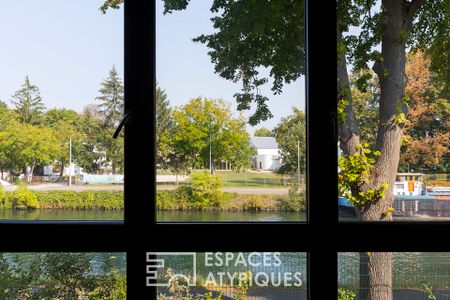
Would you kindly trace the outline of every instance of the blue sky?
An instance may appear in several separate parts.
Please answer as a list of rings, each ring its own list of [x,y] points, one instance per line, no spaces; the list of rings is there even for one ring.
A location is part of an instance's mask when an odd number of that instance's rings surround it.
[[[23,84],[25,76],[29,76],[31,82],[40,88],[42,98],[47,108],[64,107],[80,111],[87,104],[94,103],[101,83],[114,64],[123,79],[123,10],[110,12],[104,16],[98,9],[102,2],[98,0],[15,0],[13,1],[3,1],[0,13],[0,99],[10,105],[11,96]]]
[[[123,79],[123,9],[110,11],[104,16],[98,9],[103,0],[14,0],[3,3],[0,13],[0,38],[2,42],[0,48],[0,99],[10,105],[11,95],[20,88],[27,74],[30,78],[31,82],[39,87],[45,104],[48,108],[63,107],[81,111],[84,106],[95,102],[100,84],[114,64]],[[240,85],[224,80],[214,73],[214,66],[210,61],[206,46],[192,42],[192,38],[204,33],[209,33],[213,30],[210,19],[210,1],[200,0],[192,0],[187,10],[163,15],[162,1],[157,1],[157,79],[161,87],[165,89],[172,106],[179,106],[196,97],[221,98],[232,104],[234,111],[236,106],[232,95],[240,90]],[[271,128],[278,123],[281,117],[290,115],[292,105],[304,109],[304,81],[302,77],[294,83],[286,86],[282,95],[273,96],[270,90],[270,82],[261,91],[270,98],[269,107],[275,117],[259,125]],[[255,129],[248,126],[249,133]],[[250,112],[244,114],[249,117]]]
[[[162,15],[163,5],[162,1],[157,1],[157,46],[156,53],[157,69],[156,73],[159,84],[166,92],[171,103],[176,106],[184,104],[190,99],[200,96],[211,98],[221,98],[232,104],[232,108],[236,111],[236,105],[233,94],[240,91],[241,85],[223,79],[214,73],[214,65],[210,62],[210,58],[207,54],[208,48],[202,44],[192,42],[192,38],[196,37],[201,34],[212,33],[213,29],[210,19],[212,14],[209,10],[211,1],[201,0],[192,0],[189,4],[188,9],[184,11],[176,11],[171,14]],[[271,129],[279,122],[280,118],[292,114],[292,106],[299,107],[304,110],[304,79],[300,78],[295,83],[285,86],[282,95],[273,96],[270,82],[262,88],[262,93],[270,98],[268,105],[274,116],[271,120],[262,123],[255,128],[263,126]],[[248,125],[246,129],[253,134],[254,128]],[[250,112],[245,112],[246,117],[252,114]]]

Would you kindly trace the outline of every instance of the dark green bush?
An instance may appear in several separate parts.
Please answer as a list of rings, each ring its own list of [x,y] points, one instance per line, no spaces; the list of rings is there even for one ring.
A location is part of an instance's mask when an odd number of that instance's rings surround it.
[[[298,189],[296,184],[294,184],[292,188],[289,191],[288,197],[281,197],[277,199],[277,207],[281,210],[285,211],[298,212],[304,210],[306,205],[306,198],[304,193],[302,193],[298,192]]]

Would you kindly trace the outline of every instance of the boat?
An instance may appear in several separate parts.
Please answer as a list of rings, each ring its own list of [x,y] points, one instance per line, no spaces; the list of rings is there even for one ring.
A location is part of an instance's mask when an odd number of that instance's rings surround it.
[[[393,206],[394,210],[393,215],[398,217],[405,216],[425,216],[450,217],[450,183],[446,182],[439,182],[442,186],[426,186],[422,179],[425,174],[419,173],[398,173],[395,181],[393,190],[394,200]],[[339,197],[338,201],[339,215],[347,215],[352,214],[356,215],[355,208],[345,197]]]

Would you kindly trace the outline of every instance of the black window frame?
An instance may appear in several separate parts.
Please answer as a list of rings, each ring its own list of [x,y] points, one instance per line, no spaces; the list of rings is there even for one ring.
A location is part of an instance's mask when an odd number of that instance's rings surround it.
[[[132,114],[132,121],[125,126],[125,201],[124,222],[51,221],[47,222],[0,222],[1,235],[0,252],[53,252],[57,251],[76,252],[127,252],[128,299],[156,299],[156,288],[146,287],[146,252],[199,251],[283,251],[308,253],[308,300],[337,299],[337,252],[380,251],[438,251],[449,247],[450,241],[441,239],[424,243],[418,236],[427,236],[431,233],[444,236],[450,231],[450,223],[342,223],[338,222],[337,181],[336,33],[336,13],[335,2],[305,0],[306,46],[306,86],[308,219],[306,223],[240,223],[176,224],[156,223],[155,196],[155,146],[153,138],[155,125],[154,102],[155,76],[155,1],[141,1],[125,0],[124,8],[125,20],[125,111]]]

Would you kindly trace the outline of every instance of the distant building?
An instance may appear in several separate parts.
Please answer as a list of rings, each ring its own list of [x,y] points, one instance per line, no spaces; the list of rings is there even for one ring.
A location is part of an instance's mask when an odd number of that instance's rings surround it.
[[[251,167],[259,170],[268,171],[276,171],[280,168],[281,164],[281,160],[278,145],[275,138],[271,137],[251,137],[251,145],[257,150],[257,154],[252,157]]]

